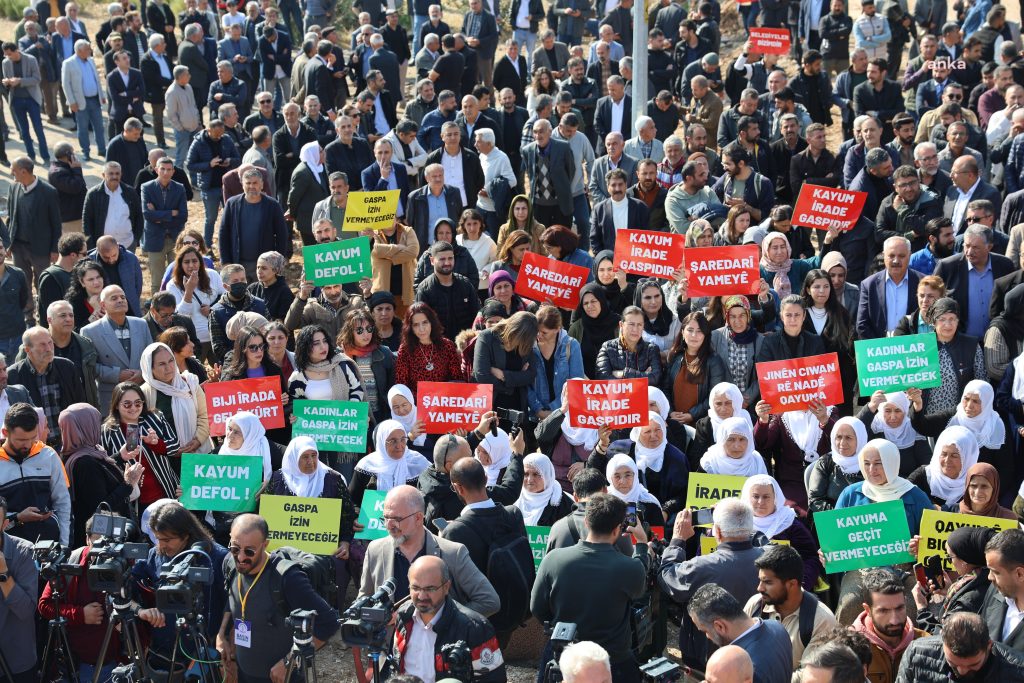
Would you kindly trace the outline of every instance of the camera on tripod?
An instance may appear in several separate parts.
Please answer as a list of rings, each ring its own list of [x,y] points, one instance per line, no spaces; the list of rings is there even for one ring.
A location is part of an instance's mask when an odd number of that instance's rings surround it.
[[[204,587],[213,583],[213,568],[192,566],[192,559],[206,555],[198,552],[194,554],[187,554],[180,560],[164,566],[159,575],[159,584],[155,592],[155,607],[164,613],[174,615],[187,615],[197,612],[204,594]]]
[[[292,611],[286,619],[286,624],[293,629],[293,639],[301,642],[310,638],[313,632],[317,612],[313,610],[305,610],[297,609]]]
[[[558,683],[564,680],[559,664],[559,660],[566,647],[577,641],[577,627],[576,623],[558,622],[553,626],[549,639],[553,657],[545,664],[543,679],[544,683]]]
[[[39,541],[34,546],[33,550],[35,559],[40,568],[39,572],[41,577],[47,581],[55,581],[59,578],[65,578],[73,576],[82,576],[83,568],[75,563],[66,563],[67,555],[64,548],[57,541]]]
[[[387,649],[388,641],[387,627],[394,610],[393,596],[396,586],[394,579],[388,579],[374,594],[357,600],[344,612],[341,624],[341,633],[343,641],[351,647],[367,648],[372,651],[383,651]]]
[[[655,657],[640,667],[643,683],[671,683],[681,680],[685,672],[682,667],[677,663],[665,657]]]
[[[148,553],[148,546],[144,543],[126,543],[128,519],[104,512],[93,514],[91,533],[103,537],[92,543],[88,553],[89,563],[86,573],[89,587],[95,592],[117,593],[121,588],[128,569],[134,561],[145,559]]]

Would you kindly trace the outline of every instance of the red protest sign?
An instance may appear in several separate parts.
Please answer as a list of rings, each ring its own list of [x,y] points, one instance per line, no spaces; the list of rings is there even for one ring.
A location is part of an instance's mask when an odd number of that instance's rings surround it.
[[[762,399],[771,405],[771,412],[775,414],[806,409],[810,401],[820,401],[826,405],[837,405],[843,402],[844,395],[837,354],[831,353],[794,359],[755,363]]]
[[[570,426],[576,427],[597,428],[604,423],[615,429],[630,428],[638,426],[646,426],[649,418],[648,382],[646,378],[612,380],[589,380],[571,379],[568,383],[568,394]]]
[[[519,271],[514,290],[518,294],[526,298],[537,301],[549,300],[559,308],[573,310],[577,307],[579,299],[579,291],[587,281],[590,272],[588,268],[567,263],[526,251]]]
[[[493,386],[489,384],[480,384],[445,382],[418,382],[417,389],[418,418],[423,421],[426,433],[437,434],[445,434],[461,428],[468,430],[474,429],[478,425],[483,414],[492,410],[493,394]]]
[[[750,27],[749,34],[750,51],[759,53],[776,54],[788,54],[790,50],[790,31],[786,28],[760,28]]]
[[[224,436],[227,420],[240,411],[249,411],[258,416],[262,425],[268,430],[286,426],[280,390],[280,377],[275,376],[220,382],[210,382],[204,386],[211,436]]]
[[[725,296],[735,294],[750,294],[758,292],[760,275],[758,244],[749,244],[740,246],[689,248],[685,250],[684,261],[688,281],[687,292],[689,297],[714,296]]]
[[[861,214],[867,197],[867,192],[855,191],[803,184],[793,214],[792,225],[828,230],[834,223],[842,230],[849,230],[853,228]]]
[[[640,230],[620,230],[616,234],[613,262],[616,268],[625,272],[648,277],[671,279],[682,263],[686,237],[681,234]]]

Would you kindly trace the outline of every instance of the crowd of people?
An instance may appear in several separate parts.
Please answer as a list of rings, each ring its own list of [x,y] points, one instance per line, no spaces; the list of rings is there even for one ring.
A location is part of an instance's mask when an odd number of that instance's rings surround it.
[[[753,1],[724,11],[717,0],[648,2],[647,74],[633,74],[633,0],[470,1],[460,25],[448,25],[440,4],[359,1],[351,18],[330,0],[188,1],[177,16],[163,0],[113,2],[93,36],[72,1],[31,3],[3,50],[2,88],[24,152],[0,157],[12,174],[0,243],[0,520],[0,650],[15,683],[37,680],[47,620],[63,616],[79,675],[107,677],[130,657],[131,638],[113,628],[109,596],[72,576],[65,591],[39,574],[32,543],[53,541],[68,549],[69,562],[89,565],[94,513],[102,506],[130,520],[131,537],[151,546],[126,585],[151,658],[171,658],[180,647],[175,620],[155,605],[162,570],[183,552],[202,549],[212,568],[197,628],[209,652],[183,652],[199,667],[212,663],[228,681],[284,683],[293,609],[315,610],[314,645],[337,637],[339,614],[392,579],[397,610],[387,633],[391,681],[428,683],[461,673],[450,647],[462,640],[476,681],[506,681],[505,653],[527,622],[576,625],[573,645],[552,638],[536,659],[538,683],[553,662],[575,683],[640,682],[640,665],[666,652],[670,621],[678,624],[681,662],[710,681],[877,683],[1024,680],[1024,530],[964,525],[941,548],[954,569],[921,579],[910,564],[828,573],[814,515],[873,503],[902,501],[915,555],[925,510],[1024,521],[1024,51],[1019,26],[992,0],[902,2],[861,0],[855,19],[843,0]],[[183,507],[182,454],[259,455],[264,495],[340,500],[339,546],[323,560],[327,579],[269,546],[274,527],[265,517]],[[617,268],[616,243],[627,228],[684,234],[686,249],[757,245],[760,277],[755,291],[691,297],[689,273],[645,279]],[[854,341],[919,334],[935,335],[940,386],[861,394]],[[763,399],[757,364],[835,352],[845,398],[792,411]],[[572,379],[647,379],[647,425],[626,429],[575,426],[567,390]],[[293,430],[295,401],[358,401],[370,406],[365,452],[334,451]],[[494,403],[475,425],[446,434],[427,433],[420,398],[425,382],[490,384]],[[319,285],[295,270],[302,248],[358,235],[371,241],[371,273],[357,282]],[[270,377],[286,420],[268,428],[254,411],[238,410],[215,437],[206,394],[218,382]],[[527,253],[587,270],[574,311],[520,295]],[[863,192],[864,209],[849,229],[802,226],[793,208],[808,185]],[[351,192],[398,191],[396,218],[386,229],[343,232]],[[744,476],[740,495],[720,500],[703,526],[686,494],[694,473]],[[790,29],[791,60],[722,34],[727,26]],[[43,118],[70,119],[79,143],[47,144]],[[650,101],[633,107],[635,77],[646,78]],[[361,517],[387,529],[386,537],[366,541]],[[549,539],[538,567],[532,553],[538,526]],[[11,139],[0,104],[0,141]]]

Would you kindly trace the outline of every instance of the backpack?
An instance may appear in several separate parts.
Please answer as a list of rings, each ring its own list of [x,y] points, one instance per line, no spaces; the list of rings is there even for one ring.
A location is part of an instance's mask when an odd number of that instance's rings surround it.
[[[499,597],[500,609],[488,619],[496,631],[506,631],[518,627],[529,615],[530,596],[535,578],[535,569],[532,549],[526,536],[520,532],[521,513],[516,507],[502,506],[506,513],[506,522],[509,515],[513,515],[516,523],[509,525],[501,532],[494,534],[491,529],[481,529],[470,519],[463,520],[470,529],[488,544],[488,551],[485,575]]]
[[[813,593],[804,590],[799,610],[799,635],[805,649],[812,639],[815,619],[819,600]],[[764,605],[763,598],[759,597],[753,606],[753,611],[755,615],[759,616],[763,619],[767,619],[768,615],[764,612]]]
[[[283,577],[291,569],[297,567],[307,576],[314,591],[333,607],[337,604],[338,590],[336,582],[334,565],[331,557],[311,554],[292,547],[284,546],[273,551],[270,556],[277,559],[268,576],[271,580],[270,587],[273,601],[277,605],[279,614],[285,617],[291,613],[283,592]],[[230,554],[226,556],[224,571],[226,587],[229,593],[237,575],[234,559]]]

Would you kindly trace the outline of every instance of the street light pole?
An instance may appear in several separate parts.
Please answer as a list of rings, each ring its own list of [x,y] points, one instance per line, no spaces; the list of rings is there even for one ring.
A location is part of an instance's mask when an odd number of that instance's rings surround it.
[[[633,59],[632,100],[632,121],[635,122],[639,116],[646,115],[646,105],[648,98],[647,86],[649,81],[648,74],[647,17],[645,0],[635,0],[632,10],[633,16],[633,42],[632,55]]]

